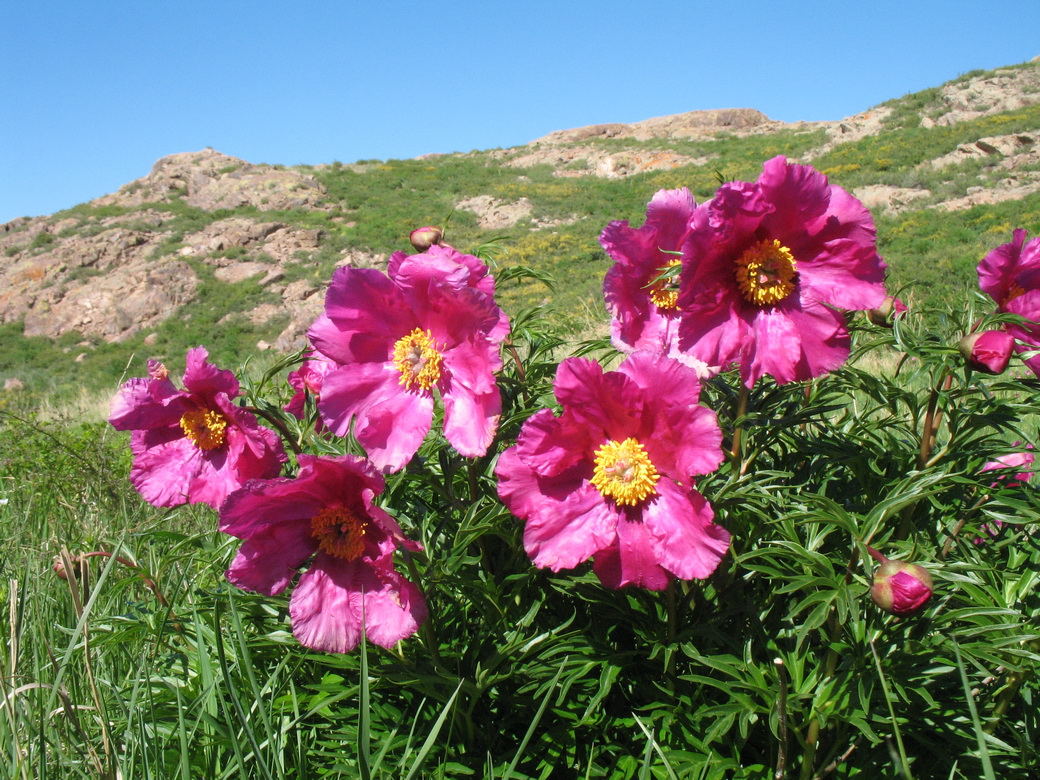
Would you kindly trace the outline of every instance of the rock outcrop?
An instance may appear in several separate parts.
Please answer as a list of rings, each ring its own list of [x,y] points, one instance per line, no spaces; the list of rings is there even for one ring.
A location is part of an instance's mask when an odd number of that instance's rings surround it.
[[[175,197],[183,197],[188,205],[207,211],[253,206],[260,210],[285,210],[297,208],[318,208],[323,205],[327,193],[314,177],[266,165],[255,165],[210,149],[197,152],[173,154],[158,160],[148,175],[124,186],[116,193],[96,199],[94,205],[135,206],[151,202],[166,202]]]

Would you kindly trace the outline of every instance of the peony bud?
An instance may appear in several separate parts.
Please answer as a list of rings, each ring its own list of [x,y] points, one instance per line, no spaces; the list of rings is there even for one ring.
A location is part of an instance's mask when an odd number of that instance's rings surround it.
[[[409,238],[410,242],[417,251],[422,252],[427,250],[434,245],[439,245],[443,237],[443,233],[439,228],[431,226],[424,226],[411,232]]]
[[[1003,373],[1007,367],[1014,349],[1015,341],[1013,337],[1004,330],[994,330],[970,333],[959,342],[959,350],[970,367],[981,372],[994,375]]]
[[[893,318],[902,314],[909,310],[907,306],[899,299],[892,296],[886,296],[881,305],[877,308],[866,311],[866,315],[868,319],[872,324],[883,327],[891,327]]]
[[[933,594],[933,581],[928,571],[921,566],[900,561],[887,559],[877,554],[883,561],[875,573],[870,592],[872,600],[884,611],[897,615],[913,615],[922,610]]]

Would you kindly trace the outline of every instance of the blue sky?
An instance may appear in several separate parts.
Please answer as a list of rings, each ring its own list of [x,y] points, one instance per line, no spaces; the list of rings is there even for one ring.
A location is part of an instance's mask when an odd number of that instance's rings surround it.
[[[419,154],[514,146],[555,130],[603,122],[627,122],[697,109],[751,107],[785,121],[839,119],[895,97],[944,82],[970,70],[1018,63],[1040,55],[1040,0],[994,0],[983,5],[955,0],[745,2],[574,0],[404,2],[222,0],[147,2],[6,0],[0,11],[0,223],[22,215],[46,214],[92,199],[146,174],[159,156],[209,147],[254,162],[291,164],[415,157]]]

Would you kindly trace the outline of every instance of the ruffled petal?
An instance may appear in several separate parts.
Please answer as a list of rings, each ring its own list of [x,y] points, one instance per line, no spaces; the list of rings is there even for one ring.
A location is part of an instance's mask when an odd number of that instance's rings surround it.
[[[350,430],[350,421],[354,418],[354,435],[364,447],[371,461],[384,473],[399,470],[412,458],[430,429],[433,412],[433,399],[429,393],[409,391],[400,384],[398,371],[381,364],[360,364],[333,371],[326,377],[318,407],[328,428],[342,437]]]
[[[703,579],[711,574],[729,549],[730,535],[724,528],[713,523],[714,513],[706,500],[696,490],[683,488],[668,480],[658,482],[658,495],[643,507],[643,520],[652,543],[657,562],[676,576],[683,579]]]
[[[345,653],[357,647],[364,631],[370,641],[386,648],[414,633],[426,616],[426,605],[416,587],[391,571],[362,560],[346,561],[319,554],[310,568],[301,577],[290,600],[290,615],[294,635],[303,646],[322,651]]]
[[[236,398],[241,393],[238,381],[230,370],[220,369],[208,362],[208,352],[202,346],[188,350],[186,358],[186,368],[183,378],[184,386],[190,393],[198,395],[208,400],[213,398],[219,393],[223,393],[230,399]]]
[[[237,587],[267,595],[275,595],[283,591],[297,574],[297,569],[313,555],[317,548],[317,543],[311,532],[309,521],[290,521],[268,525],[263,531],[243,541],[226,575],[229,581]]]
[[[191,494],[191,487],[201,466],[202,452],[188,440],[179,427],[175,428],[140,430],[134,431],[131,437],[131,449],[134,459],[129,478],[131,483],[140,493],[145,500],[157,507],[170,507],[202,500]]]
[[[615,589],[630,585],[638,586],[651,590],[663,590],[673,577],[659,565],[652,540],[638,512],[619,513],[617,525],[617,538],[614,543],[596,553],[593,570],[605,586]]]

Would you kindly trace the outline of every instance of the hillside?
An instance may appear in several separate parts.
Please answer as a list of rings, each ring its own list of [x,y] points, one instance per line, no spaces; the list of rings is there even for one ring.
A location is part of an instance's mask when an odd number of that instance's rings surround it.
[[[164,157],[143,177],[114,193],[51,216],[17,219],[0,227],[0,378],[9,390],[115,384],[132,353],[178,360],[186,347],[205,342],[219,363],[234,364],[257,349],[290,352],[303,346],[305,330],[322,306],[324,285],[339,264],[379,267],[393,250],[407,249],[406,234],[421,223],[446,224],[449,242],[469,252],[485,244],[499,265],[523,264],[556,277],[555,290],[533,280],[503,286],[503,303],[512,312],[541,302],[564,327],[583,329],[604,319],[599,290],[608,261],[595,239],[613,218],[641,223],[646,202],[656,189],[688,186],[699,199],[709,198],[721,179],[754,179],[764,160],[778,154],[812,164],[863,200],[874,212],[893,287],[909,286],[909,298],[932,303],[975,283],[974,266],[988,249],[1009,239],[1013,227],[1040,228],[1040,57],[1028,63],[964,76],[941,86],[892,100],[852,117],[833,122],[781,123],[751,109],[697,111],[629,124],[609,124],[557,131],[521,147],[417,158],[289,168],[254,164],[209,149]]]

